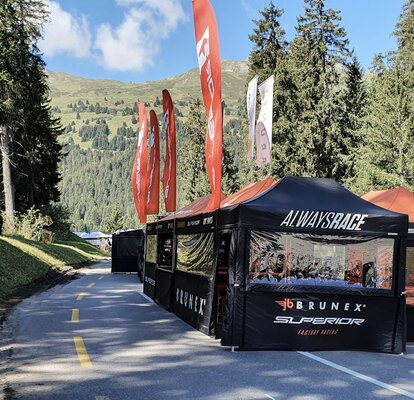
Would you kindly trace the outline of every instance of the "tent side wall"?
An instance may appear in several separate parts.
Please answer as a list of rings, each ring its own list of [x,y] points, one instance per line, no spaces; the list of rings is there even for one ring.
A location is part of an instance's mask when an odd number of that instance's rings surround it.
[[[214,331],[214,316],[215,312],[214,305],[216,266],[218,242],[215,228],[217,213],[210,213],[190,217],[186,219],[176,220],[176,230],[175,235],[177,246],[177,260],[174,275],[173,310],[175,314],[190,325],[202,332],[211,335]]]
[[[167,310],[171,310],[172,306],[173,273],[175,258],[175,248],[173,231],[174,227],[174,220],[168,220],[147,224],[147,234],[145,258],[144,285],[144,293]]]
[[[407,270],[406,277],[406,284],[407,300],[406,304],[407,324],[407,340],[412,342],[414,339],[414,234],[412,230],[414,228],[410,225],[410,232],[408,233],[407,248],[407,253],[406,266]]]
[[[244,321],[244,296],[245,278],[244,269],[245,261],[247,256],[246,245],[247,230],[242,228],[237,228],[233,230],[230,244],[229,263],[227,296],[225,306],[224,320],[221,344],[225,346],[235,346],[242,347],[243,343]]]
[[[249,229],[235,229],[230,253],[229,286],[228,302],[226,306],[227,318],[221,344],[247,349],[305,350],[309,351],[326,350],[367,350],[399,354],[405,350],[405,298],[401,293],[401,284],[398,270],[394,272],[395,281],[392,290],[339,287],[314,287],[287,284],[281,285],[248,284],[246,278],[250,272],[249,247]],[[404,252],[399,239],[396,239],[394,255],[394,266],[404,264]]]
[[[391,211],[399,213],[407,214],[409,218],[409,225],[406,258],[406,284],[405,288],[406,294],[407,337],[407,340],[414,341],[414,236],[413,232],[414,224],[414,194],[403,187],[399,187],[392,189],[388,189],[369,192],[360,197],[368,201],[371,203]]]
[[[157,259],[157,237],[156,222],[151,224],[147,224],[146,233],[146,240],[144,264],[143,284],[143,288],[144,294],[153,299],[155,298],[155,281],[156,283],[155,271]]]

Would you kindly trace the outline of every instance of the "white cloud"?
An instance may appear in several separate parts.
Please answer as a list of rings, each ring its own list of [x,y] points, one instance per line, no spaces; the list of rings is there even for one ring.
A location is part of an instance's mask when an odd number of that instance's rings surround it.
[[[262,2],[255,0],[242,0],[241,2],[244,9],[249,16],[253,19],[258,17],[258,11],[262,9],[264,7],[263,6]]]
[[[179,23],[186,20],[186,16],[179,0],[117,0],[117,4],[121,6],[127,7],[123,22],[119,26],[114,29],[108,24],[103,24],[98,27],[95,44],[95,48],[101,53],[103,65],[109,69],[124,71],[142,71],[145,67],[154,63],[155,58],[160,51],[162,40],[167,38],[177,27]]]
[[[112,26],[110,22],[101,24],[91,34],[91,29],[85,16],[77,17],[62,9],[58,1],[45,0],[50,12],[50,21],[44,26],[44,37],[39,46],[46,56],[51,57],[64,53],[79,58],[92,58],[108,69],[120,71],[142,71],[148,66],[153,64],[161,49],[162,42],[174,32],[179,24],[187,19],[180,0],[113,0],[116,5],[125,9],[123,20],[118,26]]]
[[[76,18],[61,8],[59,3],[52,1],[46,1],[50,12],[50,21],[44,26],[44,38],[39,44],[39,48],[43,51],[45,55],[50,57],[62,53],[66,53],[74,56],[78,58],[85,58],[91,56],[91,45],[92,41],[86,17]]]
[[[143,10],[148,12],[153,20],[154,21],[158,20],[167,31],[167,35],[172,30],[174,30],[179,23],[186,20],[187,18],[181,5],[180,0],[117,0],[117,4],[124,6],[136,6],[135,9]]]

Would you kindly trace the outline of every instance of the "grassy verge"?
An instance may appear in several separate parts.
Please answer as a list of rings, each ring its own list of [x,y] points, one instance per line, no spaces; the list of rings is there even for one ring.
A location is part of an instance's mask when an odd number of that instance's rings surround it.
[[[63,276],[68,269],[68,266],[76,267],[91,261],[99,260],[105,258],[104,254],[94,247],[83,241],[73,241],[57,242],[49,245],[15,236],[0,236],[0,301],[6,301],[17,294],[20,294],[26,288],[47,283],[48,279],[55,280],[61,275]]]

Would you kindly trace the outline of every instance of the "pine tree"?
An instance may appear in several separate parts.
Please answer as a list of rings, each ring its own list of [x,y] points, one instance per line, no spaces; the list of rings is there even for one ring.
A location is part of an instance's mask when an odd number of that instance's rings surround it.
[[[367,115],[368,93],[361,66],[355,54],[347,68],[345,78],[345,89],[342,95],[342,101],[345,106],[345,110],[340,120],[340,124],[342,140],[340,143],[340,156],[342,159],[342,170],[340,170],[338,175],[342,177],[342,181],[349,186],[355,180],[356,170],[356,162],[360,156],[359,151],[363,144],[363,137],[364,119]]]
[[[177,147],[179,151],[178,158],[179,158],[180,180],[180,198],[185,200],[184,205],[189,203],[200,197],[210,193],[210,189],[205,164],[205,144],[206,124],[204,108],[199,98],[191,104],[187,121],[183,125],[183,131],[184,137],[181,146]]]
[[[271,0],[269,7],[265,8],[260,12],[262,19],[252,21],[256,26],[253,30],[253,34],[249,35],[250,42],[253,42],[253,48],[249,56],[248,65],[249,63],[249,72],[248,76],[250,81],[253,76],[258,75],[260,81],[267,79],[269,75],[273,74],[278,67],[279,62],[283,59],[288,44],[285,38],[285,31],[281,28],[279,20],[283,14],[283,10],[275,7]]]
[[[344,167],[341,153],[345,145],[341,126],[341,122],[345,108],[341,94],[341,79],[340,68],[346,68],[350,53],[347,47],[348,43],[344,29],[338,25],[341,19],[339,12],[331,9],[326,9],[324,0],[304,0],[307,4],[304,15],[298,18],[297,35],[291,46],[290,59],[292,64],[291,71],[296,92],[296,106],[299,113],[296,129],[297,150],[296,161],[298,168],[297,172],[304,175],[323,177],[332,177],[342,181]]]
[[[109,221],[106,225],[105,230],[110,233],[114,233],[119,230],[121,230],[124,228],[125,218],[119,206],[117,205],[112,209]]]
[[[35,43],[41,37],[40,28],[47,16],[43,2],[32,0],[4,0],[0,8],[0,72],[0,140],[2,155],[2,172],[6,212],[10,214],[16,209],[23,210],[33,205],[45,205],[48,201],[58,199],[59,195],[56,186],[59,179],[57,168],[61,149],[56,140],[57,136],[62,130],[57,120],[53,119],[48,102],[48,90],[43,62]]]
[[[409,75],[410,80],[414,81],[414,10],[414,0],[408,0],[403,6],[394,34],[396,36],[398,43],[398,59],[401,63],[405,73]]]
[[[245,157],[245,154],[240,154],[239,148],[241,140],[240,127],[239,121],[235,120],[230,120],[224,128],[223,137],[223,159],[222,182],[222,189],[224,194],[228,196],[238,191],[242,187],[239,176],[240,157]]]
[[[412,144],[414,142],[413,93],[410,89],[411,83],[400,62],[396,59],[391,59],[391,65],[388,67],[383,60],[377,58],[374,71],[374,76],[371,80],[369,95],[370,99],[369,111],[366,120],[364,145],[360,152],[357,168],[357,174],[353,189],[360,194],[375,189],[392,188],[398,186],[405,186],[412,190],[414,186],[414,150]]]

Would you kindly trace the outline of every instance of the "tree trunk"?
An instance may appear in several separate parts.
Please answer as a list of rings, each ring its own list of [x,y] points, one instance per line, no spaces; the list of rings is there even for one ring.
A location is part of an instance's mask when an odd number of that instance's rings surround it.
[[[5,211],[8,216],[13,216],[15,207],[14,206],[13,185],[11,173],[11,165],[10,154],[9,139],[7,129],[5,126],[0,126],[0,148],[2,159],[3,188],[4,192],[5,200]]]

